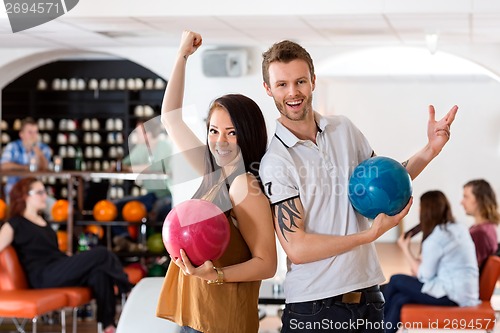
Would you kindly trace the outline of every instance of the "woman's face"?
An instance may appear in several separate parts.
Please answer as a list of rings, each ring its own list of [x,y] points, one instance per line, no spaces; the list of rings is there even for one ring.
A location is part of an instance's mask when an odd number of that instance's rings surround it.
[[[478,209],[478,207],[476,199],[472,191],[472,187],[470,186],[466,186],[463,190],[463,198],[461,202],[461,203],[464,208],[466,214],[471,216],[475,215]]]
[[[33,183],[26,199],[26,207],[30,209],[37,210],[35,211],[43,210],[46,206],[47,193],[43,183],[37,181]]]
[[[220,107],[216,107],[213,111],[211,115],[208,132],[208,142],[210,151],[214,157],[217,164],[222,167],[227,165],[234,161],[240,152],[239,146],[237,144],[237,134],[228,112],[224,109]]]

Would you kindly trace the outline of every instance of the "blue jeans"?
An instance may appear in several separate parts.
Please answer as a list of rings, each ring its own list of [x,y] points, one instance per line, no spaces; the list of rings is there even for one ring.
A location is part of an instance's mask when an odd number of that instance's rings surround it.
[[[186,326],[182,326],[181,329],[180,333],[203,333],[201,332],[196,330],[190,327]]]
[[[384,302],[380,292],[377,286],[362,290],[363,293],[368,292],[377,294],[377,301],[372,301],[363,297],[360,303],[344,303],[333,298],[306,302],[294,303],[286,304],[282,319],[282,328],[281,333],[287,333],[298,332],[302,333],[325,332],[358,332],[382,333],[385,331],[382,326]]]
[[[392,276],[388,284],[383,289],[384,296],[386,300],[385,311],[386,333],[395,333],[398,329],[398,325],[400,322],[400,311],[404,304],[423,304],[449,306],[454,306],[458,305],[447,297],[437,298],[421,292],[423,284],[415,277],[401,274],[397,274]]]

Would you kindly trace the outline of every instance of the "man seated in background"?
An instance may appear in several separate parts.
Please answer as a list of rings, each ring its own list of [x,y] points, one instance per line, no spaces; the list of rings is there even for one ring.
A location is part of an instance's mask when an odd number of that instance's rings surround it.
[[[0,160],[0,170],[5,171],[21,171],[25,172],[36,171],[47,171],[52,157],[52,151],[50,147],[40,141],[37,121],[30,117],[27,117],[21,121],[21,126],[18,134],[20,139],[11,142],[4,147]],[[8,176],[4,191],[5,198],[9,201],[9,195],[12,188],[23,176]],[[46,198],[46,207],[44,210],[45,217],[51,220],[51,210],[56,200],[49,194]]]
[[[32,117],[28,117],[22,120],[19,134],[19,139],[6,145],[0,159],[0,169],[4,171],[44,171],[48,169],[52,154],[50,147],[39,140],[39,135],[37,122]],[[9,176],[7,180],[4,191],[7,198],[14,184],[22,177],[17,176]]]
[[[165,130],[162,125],[159,117],[148,120],[144,119],[137,120],[136,127],[132,132],[129,138],[129,155],[122,160],[121,170],[131,172],[142,174],[137,178],[136,183],[142,187],[142,195],[136,196],[129,196],[114,202],[118,211],[118,220],[123,220],[121,213],[125,204],[133,200],[141,201],[145,206],[148,212],[148,219],[152,221],[158,221],[162,222],[170,211],[172,199],[167,179],[149,179],[148,174],[152,173],[169,175],[171,171],[167,158],[171,157],[172,148]],[[136,248],[126,240],[129,236],[127,228],[119,226],[112,226],[113,241],[117,250],[122,249]]]
[[[128,196],[115,202],[120,214],[123,207],[126,203],[132,200],[137,200],[143,203],[146,207],[149,214],[149,219],[156,221],[163,221],[170,210],[171,206],[171,195],[168,183],[166,179],[148,179],[147,173],[170,174],[170,168],[167,162],[166,158],[171,156],[171,146],[165,131],[158,117],[150,120],[142,119],[137,121],[136,127],[129,136],[129,155],[123,158],[122,162],[121,171],[133,172],[146,175],[137,178],[136,182],[143,190],[139,196]],[[117,219],[121,219],[120,215]]]
[[[135,128],[130,137],[129,142],[130,154],[123,159],[123,164],[122,168],[126,171],[146,174],[151,173],[170,174],[170,167],[166,159],[172,155],[172,148],[165,130],[158,117],[149,120],[143,119],[138,121]],[[148,192],[144,197],[151,199],[144,199],[146,206],[151,202],[152,206],[147,208],[152,220],[163,221],[170,210],[171,206],[171,195],[167,180],[148,180],[146,176],[142,183],[142,187]],[[143,201],[139,196],[138,200]]]

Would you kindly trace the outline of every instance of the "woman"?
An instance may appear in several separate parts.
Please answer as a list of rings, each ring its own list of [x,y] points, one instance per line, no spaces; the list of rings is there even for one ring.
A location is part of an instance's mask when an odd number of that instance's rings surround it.
[[[189,56],[195,52],[202,43],[202,37],[197,33],[186,31],[183,35],[174,68],[166,90],[162,108],[162,120],[170,137],[184,154],[193,167],[204,175],[202,183],[193,197],[211,201],[217,205],[227,214],[231,230],[230,244],[221,258],[215,261],[208,261],[196,268],[192,265],[185,253],[181,252],[181,258],[173,259],[169,267],[159,301],[157,315],[183,326],[183,332],[209,332],[226,333],[258,331],[258,300],[260,281],[275,275],[277,259],[272,218],[269,203],[262,191],[258,176],[258,165],[266,150],[267,136],[263,115],[256,103],[243,95],[225,95],[215,100],[210,107],[207,122],[207,144],[203,144],[182,120],[182,109],[186,63]],[[203,146],[204,155],[194,153]]]
[[[478,266],[481,270],[488,256],[495,254],[498,248],[497,231],[497,227],[500,222],[500,216],[498,209],[495,193],[489,183],[482,179],[468,181],[463,188],[463,198],[461,202],[467,215],[474,217],[474,224],[469,230],[475,245]]]
[[[45,288],[69,286],[87,286],[91,288],[97,303],[97,321],[102,323],[105,333],[115,333],[115,311],[116,303],[114,291],[115,284],[123,292],[127,292],[131,289],[127,276],[124,272],[121,264],[116,256],[103,247],[97,247],[88,251],[69,256],[59,251],[56,233],[39,213],[46,207],[46,198],[47,194],[43,183],[34,178],[30,177],[22,179],[15,184],[10,193],[10,206],[9,217],[0,230],[0,252],[12,243],[27,274],[30,285],[34,288]]]
[[[400,236],[398,243],[410,265],[413,276],[403,275],[393,275],[384,290],[384,295],[386,302],[384,312],[387,333],[396,332],[400,321],[400,310],[404,304],[426,304],[448,306],[471,306],[479,303],[479,291],[478,270],[475,255],[474,245],[467,229],[454,221],[449,202],[443,193],[439,191],[430,191],[423,194],[420,199],[420,223],[422,227],[423,236],[420,258],[414,257],[410,249],[410,243],[411,237]]]

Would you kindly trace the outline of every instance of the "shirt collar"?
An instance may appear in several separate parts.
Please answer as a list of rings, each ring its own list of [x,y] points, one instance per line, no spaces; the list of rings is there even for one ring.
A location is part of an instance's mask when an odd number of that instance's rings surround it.
[[[284,145],[288,148],[293,147],[297,142],[301,141],[287,128],[278,120],[276,120],[276,126],[275,137]],[[316,112],[314,112],[314,116],[317,127],[319,132],[323,132],[326,127],[328,123],[326,119],[323,116]]]

